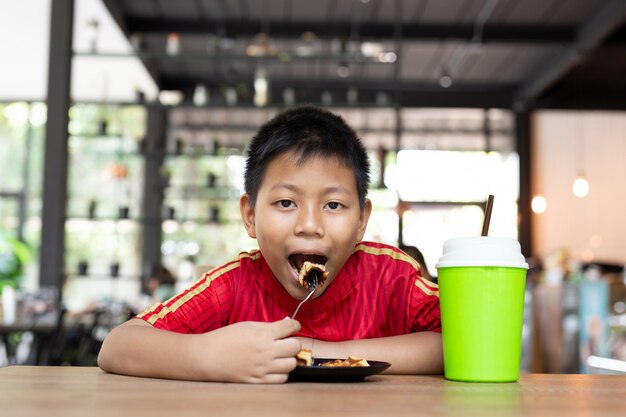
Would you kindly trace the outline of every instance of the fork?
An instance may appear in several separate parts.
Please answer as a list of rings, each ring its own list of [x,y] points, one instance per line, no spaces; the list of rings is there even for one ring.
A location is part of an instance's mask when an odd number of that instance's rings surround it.
[[[314,293],[317,288],[318,284],[318,276],[316,272],[313,272],[312,275],[313,275],[313,279],[310,286],[310,291],[308,295],[299,303],[296,309],[291,318],[291,319],[295,319],[296,316],[300,308]]]

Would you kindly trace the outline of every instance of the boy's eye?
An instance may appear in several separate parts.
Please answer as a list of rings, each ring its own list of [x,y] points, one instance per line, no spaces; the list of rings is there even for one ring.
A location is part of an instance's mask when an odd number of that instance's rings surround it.
[[[279,203],[280,206],[284,208],[288,208],[292,206],[293,202],[290,200],[280,200]]]
[[[328,208],[332,210],[336,210],[340,208],[341,206],[341,204],[337,202],[330,202],[328,203],[327,204]]]

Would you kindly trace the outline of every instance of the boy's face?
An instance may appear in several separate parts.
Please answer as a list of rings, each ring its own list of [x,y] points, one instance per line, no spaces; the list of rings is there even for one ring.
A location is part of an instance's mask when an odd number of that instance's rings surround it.
[[[305,259],[326,265],[329,275],[324,286],[317,291],[314,297],[319,297],[336,276],[354,249],[355,244],[363,238],[371,210],[371,202],[367,200],[364,209],[360,210],[354,173],[336,159],[314,156],[297,166],[293,151],[277,156],[268,166],[259,189],[255,209],[251,208],[249,197],[243,194],[240,204],[242,217],[249,236],[257,239],[260,249],[277,279],[292,297],[302,300],[309,292],[298,283],[298,271]]]

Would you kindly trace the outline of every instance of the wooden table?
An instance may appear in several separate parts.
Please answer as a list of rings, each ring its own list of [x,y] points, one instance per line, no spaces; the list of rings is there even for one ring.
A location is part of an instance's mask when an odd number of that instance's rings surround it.
[[[14,367],[0,369],[0,415],[9,417],[32,416],[64,417],[79,416],[152,416],[312,416],[316,417],[339,416],[481,416],[626,416],[626,375],[565,375],[535,374],[525,375],[516,383],[463,383],[448,381],[441,376],[372,376],[363,382],[343,383],[289,383],[281,385],[256,385],[192,382],[130,377],[108,374],[96,368],[60,367]]]

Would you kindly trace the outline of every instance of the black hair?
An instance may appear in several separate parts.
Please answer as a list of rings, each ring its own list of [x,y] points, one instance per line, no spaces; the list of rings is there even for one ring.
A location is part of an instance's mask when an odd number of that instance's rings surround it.
[[[427,268],[426,262],[424,257],[421,251],[415,246],[406,245],[400,244],[399,248],[418,262],[423,277],[428,279],[436,283],[437,283],[437,277],[431,276]]]
[[[156,264],[152,269],[152,274],[151,278],[156,279],[160,285],[175,285],[176,281],[176,278],[169,269],[160,264]]]
[[[298,155],[297,164],[302,163],[312,156],[335,157],[354,172],[360,207],[364,208],[368,189],[370,168],[367,153],[361,141],[354,130],[345,122],[343,118],[319,107],[308,105],[283,111],[264,124],[253,138],[248,148],[244,178],[245,192],[249,195],[251,206],[255,206],[259,188],[268,165],[274,158],[288,151],[292,151]]]

